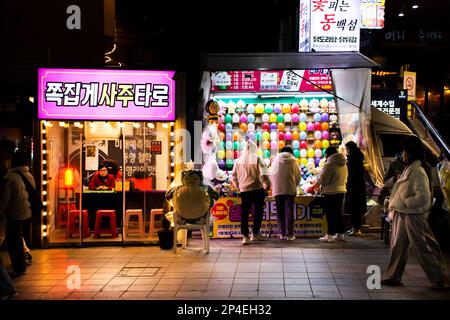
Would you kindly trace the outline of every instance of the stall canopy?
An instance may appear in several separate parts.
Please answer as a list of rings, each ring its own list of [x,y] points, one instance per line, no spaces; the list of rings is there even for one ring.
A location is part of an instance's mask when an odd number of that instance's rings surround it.
[[[221,71],[248,70],[297,70],[320,69],[330,69],[333,83],[334,92],[329,92],[335,96],[336,104],[339,115],[339,122],[344,143],[350,140],[354,141],[359,145],[366,156],[374,182],[378,184],[382,181],[382,169],[379,165],[382,161],[378,150],[373,147],[375,138],[371,129],[371,106],[370,102],[371,82],[371,68],[380,67],[377,63],[358,52],[298,52],[280,53],[210,53],[202,56],[202,65],[204,71],[201,86],[203,93],[199,110],[203,108],[208,98],[208,94],[211,87],[210,72]]]

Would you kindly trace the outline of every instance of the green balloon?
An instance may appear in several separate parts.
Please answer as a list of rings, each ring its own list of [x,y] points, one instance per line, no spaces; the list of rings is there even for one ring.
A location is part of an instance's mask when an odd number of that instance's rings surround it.
[[[264,150],[263,154],[264,158],[270,158],[270,150]]]
[[[255,136],[256,140],[259,141],[262,139],[262,133],[258,131]]]
[[[226,160],[226,165],[227,169],[231,169],[233,166],[233,160],[229,159]]]
[[[234,150],[239,150],[240,147],[240,143],[237,141],[235,141],[234,144]]]
[[[284,122],[284,118],[283,114],[278,114],[277,119],[278,122]]]
[[[300,151],[298,149],[294,149],[296,150],[293,150],[294,156],[297,158],[301,157],[300,156]]]
[[[229,114],[228,113],[225,117],[225,123],[231,123],[232,121],[232,116]]]

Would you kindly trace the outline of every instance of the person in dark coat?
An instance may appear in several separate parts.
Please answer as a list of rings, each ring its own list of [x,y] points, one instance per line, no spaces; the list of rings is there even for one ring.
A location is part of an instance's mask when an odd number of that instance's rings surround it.
[[[347,233],[347,235],[360,236],[361,234],[362,216],[367,212],[365,179],[364,175],[365,171],[363,162],[364,156],[354,141],[350,141],[345,144],[347,156],[348,177],[347,182],[347,191],[345,198],[344,206],[346,214],[350,214],[352,227]]]

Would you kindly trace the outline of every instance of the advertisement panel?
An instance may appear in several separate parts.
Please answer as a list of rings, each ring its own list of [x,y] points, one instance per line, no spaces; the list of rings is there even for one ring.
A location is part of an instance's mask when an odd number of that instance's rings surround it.
[[[371,105],[376,108],[383,112],[403,121],[407,120],[407,113],[408,95],[406,90],[393,90],[384,89],[380,90],[372,90],[371,95]]]
[[[321,92],[321,88],[327,90],[332,90],[332,84],[329,69],[312,69],[310,70],[296,70],[248,71],[225,71],[215,72],[211,74],[212,87],[211,91],[216,92],[224,91],[229,92]]]
[[[326,230],[326,220],[321,201],[322,197],[304,196],[296,197],[296,205],[294,211],[294,222],[295,235],[299,238],[313,238],[322,236]],[[211,209],[212,233],[212,238],[226,238],[241,237],[240,227],[241,215],[241,198],[220,198]],[[277,213],[275,200],[271,198],[266,203],[264,211],[261,229],[261,233],[273,237],[277,236],[279,233],[277,222]],[[253,213],[251,213],[249,219],[249,228],[251,229],[253,218]]]
[[[121,121],[175,121],[175,88],[174,71],[109,70],[89,69],[38,69],[38,118],[50,120],[99,120],[106,121],[110,120]]]
[[[385,0],[360,0],[361,6],[361,28],[366,29],[380,29],[384,27],[385,2]]]
[[[311,49],[315,51],[359,51],[361,16],[361,9],[360,0],[314,0],[311,4]]]
[[[311,52],[311,41],[310,37],[311,25],[311,0],[301,0],[299,6],[299,52]]]
[[[408,101],[411,101],[416,99],[416,72],[404,71],[403,88],[407,90],[408,92]]]

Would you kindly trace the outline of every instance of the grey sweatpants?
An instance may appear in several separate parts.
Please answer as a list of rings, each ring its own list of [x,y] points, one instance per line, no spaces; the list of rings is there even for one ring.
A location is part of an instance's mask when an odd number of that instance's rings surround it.
[[[392,231],[390,249],[390,258],[386,273],[387,277],[394,281],[401,281],[402,276],[406,265],[410,246],[413,248],[419,263],[426,274],[430,281],[434,284],[444,279],[444,272],[441,267],[442,256],[439,246],[431,232],[425,214],[408,214],[395,212],[392,224]]]

